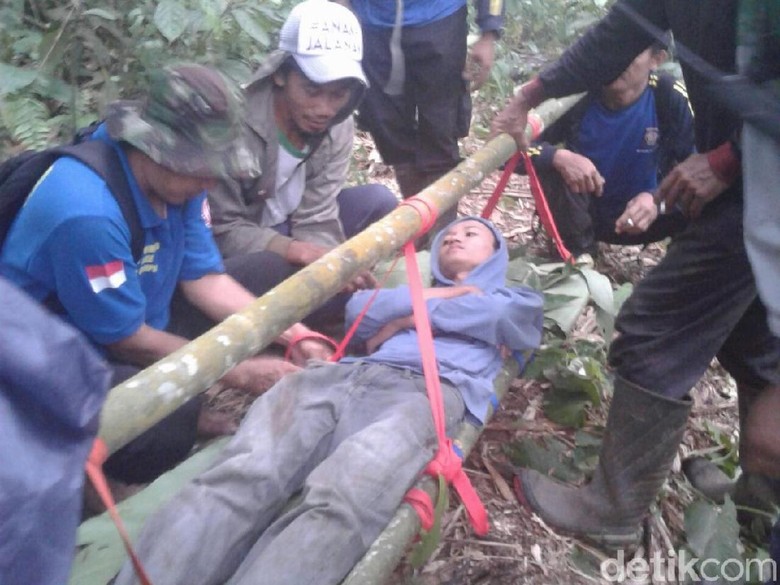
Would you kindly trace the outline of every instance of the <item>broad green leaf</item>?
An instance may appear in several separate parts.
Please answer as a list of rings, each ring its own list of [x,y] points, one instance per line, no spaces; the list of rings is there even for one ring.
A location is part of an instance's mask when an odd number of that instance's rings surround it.
[[[732,563],[722,564],[729,559],[743,559],[740,551],[739,530],[734,503],[727,497],[726,501],[721,507],[702,500],[695,501],[685,511],[684,523],[687,542],[694,556],[700,559],[713,559],[718,562],[718,566],[727,571],[731,569],[739,570]]]
[[[590,296],[598,307],[610,314],[614,315],[615,309],[613,291],[610,281],[606,276],[590,268],[583,267],[578,269],[587,282]]]
[[[544,377],[544,372],[558,367],[562,364],[565,364],[568,358],[568,354],[567,350],[558,346],[546,345],[535,352],[533,361],[528,364],[524,373],[524,377],[531,379],[539,379]]]
[[[586,412],[589,402],[585,400],[568,397],[561,393],[550,393],[544,402],[544,412],[547,418],[556,423],[563,426],[573,428],[579,428],[584,425],[586,417]]]
[[[0,83],[0,96],[10,94],[20,90],[32,84],[37,75],[36,71],[17,67],[2,63],[0,63],[0,79],[2,79],[2,83]]]
[[[241,9],[233,9],[232,16],[240,27],[245,32],[262,47],[266,48],[270,46],[271,40],[268,32],[255,18],[249,11]]]
[[[40,73],[34,82],[33,86],[34,92],[43,97],[49,99],[53,99],[63,104],[70,103],[77,89],[64,81],[55,75],[44,73]]]
[[[171,43],[181,36],[187,28],[189,20],[189,16],[188,12],[184,6],[175,0],[162,0],[157,6],[153,19],[155,25],[161,34]]]
[[[564,295],[570,297],[571,301],[568,303],[545,312],[545,316],[557,323],[563,332],[567,334],[571,331],[588,302],[589,296],[588,288],[584,278],[581,275],[577,274],[567,277],[550,288],[544,288],[544,295]]]
[[[601,438],[585,431],[579,430],[575,435],[575,448],[572,454],[573,461],[577,468],[585,472],[589,472],[594,470],[598,461],[600,451],[602,442]]]
[[[503,448],[514,466],[534,469],[542,473],[563,481],[572,482],[582,479],[582,472],[573,465],[569,452],[569,447],[555,437],[546,437],[537,441],[530,439],[523,439],[509,443]]]
[[[117,573],[127,557],[125,550],[116,528],[106,512],[81,524],[77,534],[77,550],[69,581],[70,585],[106,585]],[[132,540],[135,540],[148,516],[160,506],[172,498],[185,484],[212,464],[229,438],[222,438],[214,442],[159,478],[140,492],[117,505],[117,509]]]
[[[227,9],[230,3],[230,0],[200,0],[198,4],[201,11],[208,14],[222,15]]]

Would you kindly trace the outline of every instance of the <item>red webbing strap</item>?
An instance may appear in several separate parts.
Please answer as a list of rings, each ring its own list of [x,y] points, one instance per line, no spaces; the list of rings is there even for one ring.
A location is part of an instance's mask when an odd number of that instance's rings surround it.
[[[566,262],[573,262],[573,256],[565,246],[559,233],[545,196],[537,174],[530,157],[526,152],[520,152],[524,162],[529,181],[530,188],[540,220],[545,229],[552,238],[561,257]]]
[[[452,442],[446,435],[444,416],[444,408],[431,328],[426,305],[423,296],[423,288],[419,271],[413,242],[408,242],[404,248],[414,318],[421,355],[424,376],[438,442],[438,451],[426,468],[426,472],[434,476],[442,475],[448,483],[452,484],[464,505],[471,524],[476,534],[482,536],[487,534],[489,527],[486,511],[463,469],[460,457],[454,452]],[[410,503],[420,513],[421,502],[413,497]],[[427,498],[427,505],[431,507],[420,518],[433,515],[431,502]]]
[[[491,196],[485,206],[482,212],[481,217],[485,219],[489,219],[496,207],[510,179],[522,156],[522,151],[517,151],[509,160],[505,166],[499,181],[496,186]]]
[[[521,159],[523,160],[528,178],[530,188],[541,223],[553,240],[561,257],[566,262],[573,261],[573,257],[564,244],[560,235],[549,207],[540,181],[529,156],[524,151],[518,151],[508,161],[498,182],[481,215],[482,218],[489,219],[496,207],[503,193],[510,178]]]
[[[361,311],[358,315],[340,343],[336,347],[335,353],[331,356],[330,361],[336,362],[344,356],[347,347],[365,315],[374,301],[380,290],[384,288],[386,282],[401,256],[396,256],[391,265],[384,275],[369,299]]]
[[[127,551],[139,580],[142,585],[151,585],[151,582],[134,550],[129,536],[118,513],[114,500],[103,473],[102,467],[108,456],[108,450],[105,444],[101,439],[97,438],[94,442],[85,467],[88,476],[105,506],[114,523]]]

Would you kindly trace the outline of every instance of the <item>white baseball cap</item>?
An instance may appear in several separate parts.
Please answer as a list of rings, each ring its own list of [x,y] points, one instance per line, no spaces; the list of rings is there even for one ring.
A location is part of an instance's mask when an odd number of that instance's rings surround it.
[[[339,4],[325,0],[305,0],[294,7],[280,30],[279,49],[291,53],[297,64],[310,80],[320,84],[346,78],[355,78],[367,86],[367,81],[361,66],[362,54],[362,33],[358,20],[349,9]]]

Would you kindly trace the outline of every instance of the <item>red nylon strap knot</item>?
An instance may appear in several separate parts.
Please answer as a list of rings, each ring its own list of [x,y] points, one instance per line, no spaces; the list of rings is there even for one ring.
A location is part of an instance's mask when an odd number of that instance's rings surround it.
[[[449,484],[453,483],[462,471],[462,460],[455,452],[452,445],[452,439],[446,438],[433,458],[428,464],[426,468],[426,472],[435,477],[442,475]]]
[[[413,508],[420,519],[423,530],[429,531],[433,528],[435,519],[434,509],[434,505],[428,493],[418,488],[411,488],[404,497],[404,501],[408,503]]]
[[[399,204],[410,206],[421,216],[422,224],[420,228],[413,238],[413,240],[427,233],[435,224],[438,217],[437,211],[435,209],[429,202],[416,196],[404,200]]]

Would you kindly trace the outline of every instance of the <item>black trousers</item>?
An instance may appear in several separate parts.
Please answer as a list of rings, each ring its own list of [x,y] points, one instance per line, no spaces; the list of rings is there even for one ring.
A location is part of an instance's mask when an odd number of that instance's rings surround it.
[[[677,234],[683,230],[687,224],[687,219],[679,212],[661,215],[650,226],[645,232],[637,234],[615,234],[615,222],[619,216],[605,220],[594,213],[594,199],[593,195],[573,193],[569,190],[560,174],[554,170],[537,171],[539,178],[559,232],[568,250],[576,256],[586,252],[593,252],[596,241],[613,244],[630,245],[645,244],[658,241]]]
[[[702,217],[692,221],[671,243],[663,260],[639,283],[619,314],[616,325],[619,335],[610,347],[609,362],[620,376],[651,391],[678,399],[686,395],[704,373],[713,358],[717,358],[738,383],[758,388],[780,383],[780,340],[770,333],[765,309],[759,298],[743,241],[741,198],[734,194],[724,194],[705,207]]]
[[[471,102],[466,83],[462,77],[467,55],[467,8],[463,7],[452,15],[424,26],[403,28],[401,43],[405,65],[405,83],[402,95],[389,96],[383,90],[391,71],[390,40],[392,29],[379,27],[363,26],[364,51],[362,65],[370,84],[360,108],[359,120],[361,127],[370,132],[384,161],[390,165],[411,164],[420,172],[446,172],[459,163],[458,137],[468,135],[471,112]]]

